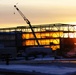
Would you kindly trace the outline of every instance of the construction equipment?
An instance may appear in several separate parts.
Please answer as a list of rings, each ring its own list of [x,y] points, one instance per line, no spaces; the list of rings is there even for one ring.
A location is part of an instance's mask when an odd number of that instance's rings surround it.
[[[18,8],[15,4],[14,6],[19,13],[22,17],[24,20],[24,22],[25,20],[28,25],[29,23],[29,27],[30,27],[35,39],[39,47],[40,45],[37,38],[33,29],[30,22],[24,15]]]

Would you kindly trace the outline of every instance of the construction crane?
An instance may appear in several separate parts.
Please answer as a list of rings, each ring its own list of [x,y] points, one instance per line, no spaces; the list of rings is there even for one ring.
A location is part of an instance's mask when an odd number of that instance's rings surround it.
[[[19,9],[15,4],[14,6],[19,13],[21,15],[24,20],[25,22],[26,20],[26,22],[29,26],[30,27],[35,39],[39,47],[40,45],[36,36],[34,31],[30,22]]]

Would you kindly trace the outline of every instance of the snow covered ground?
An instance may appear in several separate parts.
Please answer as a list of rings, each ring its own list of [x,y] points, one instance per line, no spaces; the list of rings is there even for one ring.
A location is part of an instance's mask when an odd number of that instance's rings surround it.
[[[10,71],[14,71],[14,72],[25,72],[28,71],[28,72],[38,72],[39,73],[51,74],[52,75],[52,74],[55,74],[55,75],[66,75],[66,74],[68,75],[68,73],[73,73],[76,72],[76,66],[75,66],[75,63],[73,64],[72,63],[66,63],[64,62],[64,63],[61,63],[61,62],[60,63],[58,62],[56,63],[56,62],[50,62],[50,64],[35,64],[36,63],[39,61],[39,62],[42,62],[43,63],[43,62],[47,62],[51,60],[56,60],[54,58],[37,58],[33,60],[30,60],[28,62],[30,62],[30,63],[33,62],[34,64],[26,64],[26,61],[25,60],[10,61],[9,65],[7,65],[5,64],[5,61],[0,61],[0,71],[1,69],[4,69],[4,70],[10,70]],[[44,61],[42,62],[42,61]],[[63,59],[64,60],[64,59]],[[72,66],[73,65],[73,66]]]
[[[52,65],[54,66],[50,65],[52,66],[40,66],[42,65],[38,66],[40,65],[36,66],[38,65],[34,66],[35,65],[31,66],[33,65],[0,65],[0,69],[12,70],[16,72],[21,72],[19,71],[26,72],[24,71],[34,72],[38,72],[42,73],[51,74],[63,75],[67,73],[76,72],[76,68],[67,67],[63,67],[59,66],[61,67],[57,66]]]

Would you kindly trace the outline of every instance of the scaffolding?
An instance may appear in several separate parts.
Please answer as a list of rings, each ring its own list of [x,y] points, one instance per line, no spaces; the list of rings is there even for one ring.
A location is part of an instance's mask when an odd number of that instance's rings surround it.
[[[54,50],[61,48],[60,47],[60,38],[76,38],[76,25],[64,24],[46,24],[44,25],[33,25],[32,27],[35,33],[40,44],[40,46],[49,47],[53,49]],[[0,31],[0,41],[3,39],[1,38],[5,36],[5,34],[3,36],[3,32],[4,33],[11,33],[7,35],[6,36],[3,40],[6,40],[3,42],[5,42],[9,41],[9,39],[6,38],[12,37],[10,38],[10,41],[12,43],[14,41],[15,43],[16,41],[15,46],[19,46],[18,45],[20,42],[19,48],[20,46],[20,45],[24,47],[27,46],[25,47],[33,46],[37,46],[37,43],[33,35],[29,26],[17,26],[19,27],[5,28],[1,28]],[[11,35],[13,32],[13,36]],[[11,38],[15,38],[13,39],[11,39]]]

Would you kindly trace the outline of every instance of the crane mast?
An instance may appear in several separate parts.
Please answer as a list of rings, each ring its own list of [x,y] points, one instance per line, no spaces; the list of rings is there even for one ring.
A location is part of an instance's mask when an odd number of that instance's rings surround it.
[[[30,22],[24,15],[18,8],[15,4],[14,6],[19,13],[21,15],[24,20],[25,22],[26,20],[26,22],[29,26],[30,27],[35,39],[39,47],[40,45],[37,38],[33,29]]]

